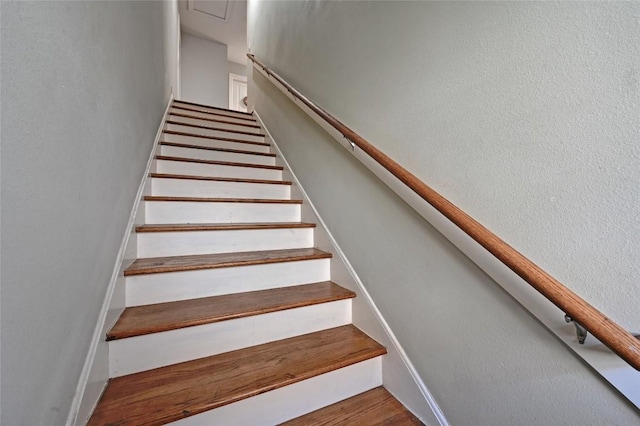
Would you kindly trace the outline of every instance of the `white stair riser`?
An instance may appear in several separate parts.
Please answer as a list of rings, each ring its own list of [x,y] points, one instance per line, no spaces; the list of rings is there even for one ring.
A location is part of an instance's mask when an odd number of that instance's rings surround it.
[[[211,114],[177,108],[171,108],[170,112],[175,113],[188,115],[205,118],[210,118],[242,124],[250,124],[255,125],[256,121],[249,117],[245,119],[246,118],[237,118],[224,115],[217,114],[213,115]]]
[[[168,142],[173,142],[194,145],[207,148],[214,148],[229,149],[247,151],[262,153],[270,153],[270,147],[268,146],[254,144],[213,139],[188,136],[170,134],[166,133],[163,136],[162,140]]]
[[[275,165],[275,157],[272,156],[258,155],[247,153],[241,153],[211,150],[183,147],[172,146],[161,144],[160,151],[160,155],[210,160],[265,165]],[[184,143],[193,145],[204,146],[205,142],[201,139],[197,140],[185,140],[188,139],[199,139],[182,136],[170,135],[165,135],[164,140],[168,142]],[[250,151],[252,150],[240,149],[243,151]],[[258,152],[256,149],[252,152]],[[238,149],[237,147],[231,149]]]
[[[175,102],[173,106],[178,106],[195,110],[197,110],[212,114],[222,114],[233,117],[252,120],[254,116],[250,115],[241,113],[234,111],[219,109],[203,106],[188,104],[184,104],[179,102]]]
[[[200,202],[180,201],[145,201],[145,223],[150,224],[203,223],[236,223],[259,222],[297,222],[301,220],[301,204],[255,203]]]
[[[252,125],[232,124],[227,123],[224,117],[216,118],[212,118],[215,120],[221,120],[219,121],[212,121],[208,120],[185,117],[177,115],[170,115],[168,120],[182,123],[200,125],[204,126],[220,128],[228,130],[235,130],[239,131],[257,133],[261,133],[261,129]],[[192,115],[188,113],[184,115]]]
[[[330,259],[315,259],[309,260],[200,270],[128,276],[125,277],[126,301],[126,306],[135,306],[158,303],[261,290],[327,281],[330,279]]]
[[[142,258],[217,253],[224,253],[301,248],[308,248],[313,247],[314,240],[313,235],[313,228],[292,228],[288,229],[236,230],[166,232],[137,233],[137,255]]]
[[[160,178],[152,178],[151,187],[151,191],[152,195],[163,196],[184,196],[218,198],[238,198],[255,199],[260,198],[284,200],[290,199],[291,185],[279,184],[270,184],[239,182],[214,181],[183,179]]]
[[[356,395],[382,385],[382,368],[381,357],[377,357],[267,392],[230,404],[170,423],[175,426],[199,426],[218,425],[235,426],[276,425]]]
[[[222,130],[216,130],[190,126],[186,125],[180,125],[169,123],[165,124],[165,130],[182,132],[225,138],[237,139],[238,140],[256,142],[264,142],[264,137],[259,135],[249,135],[242,133],[237,133],[232,131]],[[208,127],[217,127],[212,125]]]
[[[230,320],[122,339],[109,342],[110,366],[110,377],[116,377],[213,355],[340,326],[351,324],[351,300],[349,299]]]
[[[231,166],[212,164],[165,160],[156,160],[156,173],[191,175],[217,177],[255,179],[278,180],[282,180],[282,170],[258,168],[253,167]],[[177,148],[174,150],[169,150],[163,146],[161,151],[170,152],[173,154],[182,154],[182,149],[186,152],[182,155],[171,155],[183,157],[191,152],[198,153],[207,153],[207,151]],[[208,158],[198,158],[202,160]],[[192,158],[197,158],[193,155]]]

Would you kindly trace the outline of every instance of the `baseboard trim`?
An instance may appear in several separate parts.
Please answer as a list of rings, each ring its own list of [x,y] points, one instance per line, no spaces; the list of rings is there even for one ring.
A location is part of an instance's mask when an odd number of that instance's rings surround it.
[[[393,348],[389,348],[386,357],[398,356],[415,386],[428,406],[430,413],[412,406],[399,395],[395,394],[392,389],[388,389],[416,415],[424,424],[433,425],[435,420],[440,426],[449,426],[447,419],[435,399],[418,374],[414,366],[376,305],[357,273],[340,247],[302,186],[283,154],[278,145],[258,113],[255,109],[253,113],[264,132],[267,140],[271,143],[277,153],[277,157],[285,167],[285,172],[291,173],[290,179],[301,193],[303,201],[310,209],[315,217],[317,224],[316,232],[322,229],[331,246],[334,256],[332,261],[340,261],[346,269],[356,285],[361,295],[365,298],[369,308],[391,344]],[[355,321],[354,325],[359,326]]]
[[[94,390],[91,395],[86,395],[87,388],[91,377],[95,375],[98,367],[95,362],[98,352],[99,345],[104,339],[104,330],[107,325],[108,315],[118,279],[122,275],[122,271],[125,266],[127,250],[133,230],[141,201],[144,193],[147,180],[170,108],[173,101],[173,94],[171,94],[158,128],[145,170],[141,178],[138,190],[121,243],[107,290],[94,331],[91,342],[76,389],[67,418],[66,425],[70,426],[79,424],[84,425],[91,414],[107,384],[106,379],[100,391]],[[106,372],[109,368],[107,355],[106,360]],[[80,424],[78,419],[82,419]]]

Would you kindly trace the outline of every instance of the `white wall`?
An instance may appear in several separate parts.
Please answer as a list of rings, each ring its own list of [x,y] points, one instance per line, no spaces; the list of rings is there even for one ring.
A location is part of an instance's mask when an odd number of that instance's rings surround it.
[[[165,69],[168,74],[167,78],[170,84],[169,89],[176,99],[179,95],[180,83],[179,61],[180,39],[180,19],[177,0],[163,1],[165,11],[164,15],[165,19],[163,27],[164,31],[165,61]]]
[[[237,63],[229,61],[228,64],[228,72],[231,73],[246,76],[247,74],[247,65]]]
[[[181,68],[181,99],[187,101],[224,108],[228,108],[228,73],[227,46],[219,43],[194,36],[183,32],[181,36],[181,50],[180,54]]]
[[[281,2],[250,2],[248,28],[252,52],[302,91],[584,297],[630,330],[640,331],[637,254],[640,249],[640,139],[640,46],[639,3]],[[638,423],[638,412],[569,352],[490,279],[377,180],[258,73],[250,77],[249,96],[309,194],[451,423],[458,425],[557,424],[582,425]]]
[[[1,222],[2,402],[1,424],[27,426],[64,424],[99,314],[133,202],[174,79],[177,49],[166,44],[177,34],[167,23],[176,22],[174,2],[1,2],[1,132],[2,148],[1,171]]]

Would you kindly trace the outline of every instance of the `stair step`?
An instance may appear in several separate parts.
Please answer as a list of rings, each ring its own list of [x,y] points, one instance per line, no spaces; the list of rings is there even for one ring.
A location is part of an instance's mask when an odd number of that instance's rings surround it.
[[[215,223],[276,222],[297,222],[301,220],[301,210],[302,204],[301,200],[275,199],[185,197],[167,196],[145,196],[144,201],[144,209],[145,223],[149,224],[174,223]]]
[[[296,223],[214,223],[192,224],[167,224],[143,225],[136,227],[136,232],[142,233],[165,232],[205,231],[226,230],[248,230],[271,229],[311,228],[317,227],[315,223],[294,222]]]
[[[216,309],[207,313],[202,305],[201,317],[195,316],[191,318],[177,316],[175,321],[180,322],[180,328],[175,328],[163,318],[159,317],[156,331],[148,334],[138,334],[108,341],[109,353],[109,377],[117,377],[200,358],[332,328],[350,324],[352,320],[351,298],[320,300],[321,303],[306,304],[309,300],[291,300],[287,303],[274,296],[261,305],[241,304],[247,302],[246,297],[252,298],[251,293],[235,293],[216,297]],[[227,301],[233,305],[237,298],[237,310],[225,310],[219,304]],[[200,299],[191,299],[180,303],[191,304]],[[286,299],[283,288],[275,288]],[[170,301],[163,305],[175,305],[176,301]],[[318,284],[296,286],[302,288]],[[137,327],[132,320],[132,328]],[[138,328],[132,331],[145,331]],[[166,315],[171,315],[171,311],[167,311]]]
[[[183,124],[167,121],[163,132],[173,134],[191,136],[240,143],[251,142],[264,143],[265,139],[264,135],[257,134],[253,133],[247,134],[247,132],[232,130],[220,129],[204,127],[187,124]]]
[[[302,226],[299,222],[292,226],[280,226],[274,223],[270,223],[265,226],[253,225],[248,225],[235,226],[231,224],[210,225],[166,224],[160,228],[149,224],[150,228],[138,227],[137,239],[137,256],[144,258],[238,252],[310,248],[314,246],[314,233],[313,226],[309,224]],[[143,232],[147,229],[153,229],[157,232]]]
[[[144,201],[162,201],[185,202],[197,202],[228,203],[250,203],[273,204],[302,204],[302,200],[289,200],[267,199],[254,199],[232,198],[216,198],[194,197],[164,196],[145,196]]]
[[[283,200],[291,199],[291,182],[279,180],[269,180],[234,178],[224,178],[220,177],[177,174],[151,173],[151,196],[169,196],[223,198],[241,198],[246,199],[265,198]]]
[[[135,260],[124,272],[124,276],[129,276],[145,274],[153,274],[171,272],[200,270],[275,263],[330,258],[333,254],[313,248],[276,250],[235,253],[228,253],[201,255],[177,256],[154,258],[143,258]]]
[[[221,177],[249,179],[278,180],[282,180],[283,170],[281,167],[247,163],[243,163],[184,157],[176,156],[159,155],[155,157],[155,164],[154,171],[158,173],[208,176],[213,177]],[[188,151],[196,152],[197,150],[184,149]],[[188,152],[182,155],[189,155]]]
[[[148,334],[245,317],[339,300],[354,298],[356,294],[351,291],[343,288],[331,281],[319,283],[226,295],[126,308],[116,323],[107,335],[107,341]]]
[[[168,133],[164,133],[162,142],[166,142],[166,145],[171,145],[185,148],[202,149],[233,149],[252,152],[270,153],[270,144],[263,142],[244,141],[234,140],[227,140],[231,138],[203,138],[196,134],[182,132],[182,134]]]
[[[353,425],[381,426],[385,425],[402,426],[424,426],[422,422],[409,411],[383,387],[373,389],[292,420],[281,424],[280,426],[330,426]]]
[[[165,122],[168,124],[194,128],[197,129],[202,129],[219,131],[244,135],[261,137],[264,138],[265,134],[259,132],[246,130],[232,130],[227,128],[217,127],[213,125],[200,124],[185,122],[175,121],[170,118]]]
[[[268,166],[275,166],[276,162],[276,157],[267,153],[236,150],[218,149],[209,149],[208,147],[188,146],[180,146],[169,141],[169,143],[161,143],[157,154],[162,156],[184,158],[196,160],[221,161],[225,161],[243,163],[260,164]]]
[[[177,113],[170,113],[171,118],[175,120],[187,119],[194,120],[197,124],[198,122],[207,123],[215,123],[216,125],[220,125],[224,124],[236,126],[243,128],[248,128],[261,129],[260,125],[254,124],[239,124],[232,121],[221,119],[200,117],[186,113]]]
[[[256,168],[272,170],[283,171],[283,166],[275,166],[258,164],[246,163],[231,162],[212,160],[198,159],[194,158],[178,157],[159,155],[154,158],[161,160],[184,162],[196,163],[217,165],[239,167],[252,168]],[[174,145],[179,145],[177,144],[171,144]]]
[[[274,263],[241,263],[234,265],[232,261],[229,267],[216,267],[212,269],[199,269],[179,271],[164,273],[144,273],[125,276],[126,306],[135,306],[206,297],[306,284],[330,280],[330,255],[326,257],[319,256],[309,258],[296,256],[284,257]]]
[[[239,111],[218,107],[207,105],[192,102],[188,101],[178,100],[174,100],[173,104],[186,105],[193,107],[200,108],[204,110],[211,111],[218,111],[231,114],[240,116],[253,117],[251,113]]]
[[[224,182],[245,183],[279,185],[292,185],[291,181],[256,179],[233,178],[190,175],[175,174],[155,173],[150,173],[149,177],[163,179],[197,180],[212,181]]]
[[[270,152],[266,152],[250,151],[242,149],[222,148],[190,144],[186,143],[172,142],[161,141],[159,145],[169,146],[173,146],[181,148],[186,148],[220,152],[231,152],[235,154],[239,154],[258,155],[266,157],[275,157],[276,155]]]
[[[93,425],[116,424],[120,425],[163,424],[181,419],[236,402],[328,373],[384,355],[386,349],[353,326],[349,325],[199,359],[117,378],[111,379],[88,424]]]
[[[257,121],[252,118],[239,117],[226,114],[222,113],[212,113],[202,112],[199,110],[178,105],[172,105],[170,111],[171,114],[176,113],[184,114],[188,114],[200,118],[205,118],[223,120],[231,122],[235,124],[240,124],[257,125]]]
[[[230,119],[240,120],[251,123],[256,123],[255,119],[249,116],[242,116],[234,115],[221,111],[209,111],[199,108],[191,107],[187,105],[183,105],[173,104],[171,109],[177,109],[183,111],[187,111],[194,114],[204,114],[210,117],[222,117]]]
[[[162,131],[164,134],[168,134],[184,136],[188,136],[197,138],[218,140],[241,143],[244,143],[256,145],[264,145],[267,143],[262,140],[253,140],[249,139],[233,138],[224,136],[220,136],[211,134],[201,133],[189,131],[179,130],[166,129]],[[229,133],[235,133],[230,131],[222,131]],[[189,127],[184,125],[182,126]]]

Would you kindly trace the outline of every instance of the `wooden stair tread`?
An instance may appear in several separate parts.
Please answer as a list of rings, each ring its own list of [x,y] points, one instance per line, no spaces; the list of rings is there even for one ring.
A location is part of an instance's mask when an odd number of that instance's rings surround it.
[[[219,148],[208,146],[204,146],[196,145],[185,143],[160,141],[160,145],[170,146],[174,146],[180,148],[199,149],[203,149],[207,151],[225,152],[229,152],[235,154],[260,155],[264,157],[275,157],[276,155],[270,152],[265,152],[247,151],[242,149]]]
[[[88,424],[93,425],[153,425],[171,422],[294,383],[385,354],[385,348],[352,325],[348,325],[199,359],[117,378],[111,379]]]
[[[332,282],[328,281],[319,283],[301,285],[210,297],[162,303],[126,308],[116,323],[107,335],[107,340],[112,340],[172,330],[261,314],[351,298],[355,298],[355,293],[343,288]]]
[[[155,178],[181,179],[186,180],[199,180],[214,181],[227,182],[248,183],[263,184],[286,185],[292,185],[291,181],[257,179],[235,178],[216,177],[192,175],[173,174],[157,173],[150,173],[149,176]]]
[[[284,423],[279,426],[331,426],[354,425],[381,426],[385,425],[402,426],[424,426],[422,422],[409,411],[382,386],[368,391]]]
[[[234,198],[219,198],[197,197],[162,196],[145,196],[144,201],[165,201],[188,202],[208,202],[231,203],[251,203],[274,204],[302,204],[302,200],[291,200],[269,199],[256,199]]]
[[[192,106],[208,108],[217,110],[230,113],[234,113],[246,115],[250,117],[254,117],[251,113],[233,110],[224,108],[218,107],[202,104],[191,102],[189,101],[175,100],[174,99],[173,104],[179,103],[180,104],[194,105]]]
[[[236,116],[219,111],[220,112],[208,111],[191,107],[187,105],[178,105],[174,104],[170,107],[173,109],[178,109],[186,111],[195,112],[206,114],[219,117],[223,117],[230,118],[238,120],[243,120],[246,122],[256,123],[257,121],[253,118],[247,117],[247,118]]]
[[[182,157],[166,156],[158,155],[154,158],[161,160],[187,162],[218,165],[239,167],[256,168],[260,168],[274,170],[283,170],[284,166],[276,166],[256,164],[232,162],[212,160],[208,160],[191,158]],[[179,144],[170,144],[173,146],[177,146]]]
[[[294,222],[276,222],[272,223],[201,223],[179,224],[149,224],[136,227],[136,232],[143,232],[147,233],[154,232],[172,232],[195,231],[235,230],[250,230],[273,229],[311,228],[316,227],[316,223]]]
[[[215,136],[197,133],[173,130],[163,130],[163,134],[168,134],[193,137],[224,141],[229,142],[245,144],[261,146],[270,146],[270,144],[266,142],[262,142],[231,138],[219,136]]]
[[[220,123],[235,125],[260,129],[260,125],[255,125],[243,123],[238,123],[230,121],[216,119],[210,118],[200,117],[188,114],[178,113],[170,111],[169,115],[174,115],[172,116],[187,118],[200,120],[213,122]]]
[[[204,129],[225,132],[234,133],[252,136],[265,137],[265,134],[252,132],[244,131],[214,127],[198,124],[179,122],[170,119],[165,122],[168,124],[179,125],[184,126]]]
[[[333,254],[312,248],[303,248],[299,249],[291,249],[211,254],[146,258],[140,258],[134,261],[124,272],[124,276],[206,269],[264,264],[296,261],[331,258]]]

